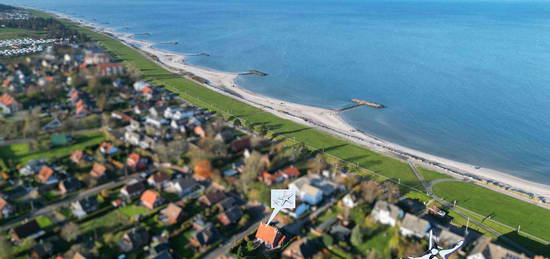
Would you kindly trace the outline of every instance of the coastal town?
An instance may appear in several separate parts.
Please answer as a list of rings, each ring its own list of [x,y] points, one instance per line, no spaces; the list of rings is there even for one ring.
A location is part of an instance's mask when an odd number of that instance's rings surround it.
[[[21,30],[18,35],[0,41],[0,258],[153,258],[158,259],[181,258],[403,258],[424,256],[433,237],[439,247],[450,248],[463,241],[460,251],[448,258],[484,259],[497,258],[548,258],[548,244],[541,244],[542,249],[524,246],[511,235],[501,235],[485,225],[493,224],[491,216],[471,218],[449,201],[406,189],[399,179],[384,179],[374,174],[362,173],[302,144],[277,139],[265,125],[248,123],[240,118],[223,114],[199,105],[147,76],[83,32],[52,18],[43,18],[26,10],[0,5],[0,36],[6,28]],[[285,208],[268,224],[271,212],[270,195],[272,189],[287,189],[296,194],[295,208]],[[49,24],[41,39],[28,30],[37,31],[37,24]],[[422,171],[425,179],[434,174]]]

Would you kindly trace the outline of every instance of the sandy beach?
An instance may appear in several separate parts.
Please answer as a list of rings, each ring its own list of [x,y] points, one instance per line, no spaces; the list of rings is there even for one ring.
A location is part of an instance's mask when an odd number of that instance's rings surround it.
[[[229,73],[191,65],[185,63],[186,56],[161,50],[154,47],[154,43],[142,40],[135,39],[132,34],[119,32],[79,19],[56,13],[61,18],[67,19],[101,32],[113,35],[127,45],[138,48],[142,51],[158,58],[159,63],[169,70],[176,73],[183,70],[208,80],[209,84],[201,84],[218,92],[259,108],[283,118],[333,134],[373,150],[379,152],[409,160],[424,167],[444,173],[460,179],[466,178],[487,187],[531,202],[535,202],[516,192],[507,191],[494,185],[483,184],[489,179],[505,185],[550,199],[550,186],[525,180],[500,171],[484,168],[476,168],[472,165],[447,159],[415,150],[371,136],[358,130],[343,120],[337,112],[327,109],[293,103],[261,95],[239,87],[236,82],[239,73]]]

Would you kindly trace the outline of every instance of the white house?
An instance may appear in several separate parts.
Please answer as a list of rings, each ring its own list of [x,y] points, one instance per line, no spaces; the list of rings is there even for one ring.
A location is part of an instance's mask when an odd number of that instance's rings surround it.
[[[144,89],[143,88],[150,86],[150,84],[148,82],[144,81],[138,81],[134,83],[133,86],[135,90],[136,91],[140,92]]]
[[[395,226],[398,221],[403,217],[404,213],[400,208],[395,205],[388,203],[389,202],[379,200],[375,204],[373,209],[371,215],[376,221],[382,224],[393,226]]]
[[[323,191],[320,189],[311,185],[310,180],[307,176],[303,176],[288,185],[289,189],[294,191],[301,200],[311,205],[315,205],[322,201],[323,197]]]

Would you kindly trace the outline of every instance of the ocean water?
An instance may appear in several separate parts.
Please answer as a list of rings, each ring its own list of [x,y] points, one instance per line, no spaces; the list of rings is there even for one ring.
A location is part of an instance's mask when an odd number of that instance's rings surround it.
[[[179,41],[179,45],[157,45],[157,47],[181,53],[210,53],[210,57],[191,57],[189,63],[225,71],[237,72],[255,69],[268,73],[268,77],[246,76],[238,79],[243,87],[259,93],[293,102],[330,108],[346,106],[351,98],[359,98],[382,103],[389,108],[380,110],[364,107],[343,113],[344,118],[358,128],[380,138],[429,153],[463,162],[504,171],[529,180],[550,184],[550,1],[514,0],[322,0],[289,1],[285,0],[204,0],[200,1],[182,0],[8,0],[3,2],[30,6],[60,12],[128,32],[152,32],[152,36],[139,36],[152,42]]]

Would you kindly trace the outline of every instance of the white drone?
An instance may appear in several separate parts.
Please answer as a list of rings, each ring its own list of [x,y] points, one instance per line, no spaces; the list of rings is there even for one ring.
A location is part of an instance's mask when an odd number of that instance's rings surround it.
[[[272,189],[271,192],[271,207],[274,209],[267,223],[269,225],[270,223],[280,210],[284,208],[294,209],[296,204],[296,196],[294,191],[287,189]]]
[[[459,250],[460,248],[463,244],[464,240],[459,241],[453,248],[444,250],[436,244],[434,248],[434,240],[432,235],[432,231],[430,229],[429,249],[427,254],[421,257],[408,257],[408,259],[440,259],[438,258],[446,259],[452,254]]]

